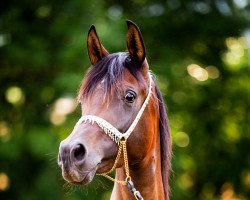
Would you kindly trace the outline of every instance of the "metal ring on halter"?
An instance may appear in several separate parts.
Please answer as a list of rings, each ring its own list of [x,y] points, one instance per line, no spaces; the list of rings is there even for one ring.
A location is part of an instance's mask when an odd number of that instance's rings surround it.
[[[125,137],[121,137],[120,140],[121,142],[125,142],[126,140],[126,138]]]
[[[130,180],[131,182],[131,176],[127,176],[125,180],[126,180],[127,184]]]
[[[133,193],[136,199],[137,200],[143,200],[143,198],[138,190],[135,190],[137,191],[133,191],[135,192]]]

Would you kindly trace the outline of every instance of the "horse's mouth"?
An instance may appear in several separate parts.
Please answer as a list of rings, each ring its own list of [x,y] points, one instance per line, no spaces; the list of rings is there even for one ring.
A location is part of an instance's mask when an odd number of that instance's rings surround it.
[[[68,171],[70,172],[64,172],[66,171],[62,170],[62,175],[65,180],[69,183],[75,185],[85,185],[91,182],[93,179],[96,172],[95,168],[94,170],[91,171],[81,172],[74,170]]]
[[[99,174],[109,171],[111,169],[112,165],[105,163],[106,164],[99,162],[93,169],[85,171],[75,170],[77,169],[71,169],[68,171],[64,170],[64,168],[62,165],[62,175],[65,180],[69,183],[75,185],[86,185],[92,181],[96,173]]]

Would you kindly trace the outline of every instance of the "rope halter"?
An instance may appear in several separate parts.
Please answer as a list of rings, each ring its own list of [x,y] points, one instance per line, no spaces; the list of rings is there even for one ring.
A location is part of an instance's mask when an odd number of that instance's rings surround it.
[[[139,121],[149,101],[152,91],[152,78],[149,72],[149,87],[147,96],[142,105],[134,120],[128,129],[125,133],[122,133],[114,127],[114,126],[104,119],[100,117],[93,115],[83,115],[78,121],[76,125],[79,125],[83,123],[88,123],[93,125],[94,123],[98,125],[104,132],[106,134],[119,146],[117,156],[113,166],[111,170],[107,172],[98,175],[101,175],[115,182],[117,182],[124,185],[127,185],[134,195],[136,199],[143,199],[140,194],[134,187],[131,190],[131,185],[133,185],[133,183],[129,174],[128,159],[127,155],[126,142],[129,137],[135,128]],[[115,169],[120,157],[122,151],[123,151],[126,176],[126,180],[124,181],[120,181],[113,178],[108,175],[110,173]]]
[[[149,76],[149,87],[148,94],[144,102],[136,116],[134,120],[126,132],[124,133],[119,132],[116,128],[104,119],[100,117],[93,115],[85,115],[80,118],[76,125],[78,125],[84,123],[88,123],[92,124],[96,123],[113,141],[119,145],[120,142],[123,137],[126,141],[135,128],[139,121],[149,101],[152,91],[152,79],[150,73]]]

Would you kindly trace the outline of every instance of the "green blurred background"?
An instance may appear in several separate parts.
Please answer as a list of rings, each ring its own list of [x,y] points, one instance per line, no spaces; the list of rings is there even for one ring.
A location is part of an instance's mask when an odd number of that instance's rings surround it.
[[[73,0],[69,1],[55,0],[46,1],[42,0],[2,0],[0,4],[0,200],[48,200],[109,199],[112,183],[108,181],[96,178],[87,188],[69,187],[62,179],[56,161],[59,142],[70,133],[81,112],[75,101],[76,92],[89,64],[86,47],[87,32],[91,24],[95,24],[102,42],[110,52],[125,51],[125,43],[126,27],[125,20],[130,19],[136,22],[141,29],[147,49],[147,56],[151,69],[156,75],[168,107],[173,141],[173,174],[171,180],[172,200],[194,199],[209,200],[215,199],[228,200],[241,200],[250,199],[250,27],[250,2],[246,0],[192,0],[123,0],[119,1],[109,0],[105,1],[99,0]]]

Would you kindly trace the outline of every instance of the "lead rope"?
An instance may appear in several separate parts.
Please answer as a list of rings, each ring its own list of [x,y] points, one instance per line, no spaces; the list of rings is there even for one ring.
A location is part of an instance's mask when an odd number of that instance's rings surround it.
[[[125,139],[121,139],[120,142],[118,149],[118,152],[113,166],[109,171],[104,173],[98,174],[96,175],[100,175],[105,177],[110,180],[114,182],[116,182],[123,185],[128,187],[128,188],[133,194],[136,200],[143,200],[143,198],[138,190],[135,188],[130,176],[129,171],[128,158],[127,154],[126,141]],[[120,158],[121,154],[122,150],[123,151],[123,155],[125,170],[126,177],[125,180],[118,180],[114,178],[109,175],[107,174],[109,174],[115,170]]]

